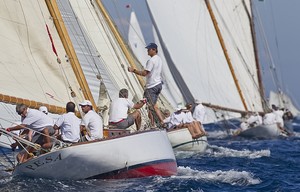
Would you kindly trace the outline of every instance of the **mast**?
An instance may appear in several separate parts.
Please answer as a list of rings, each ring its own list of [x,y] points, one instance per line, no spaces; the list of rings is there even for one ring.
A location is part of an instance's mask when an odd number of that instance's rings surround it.
[[[112,21],[112,20],[108,14],[104,6],[100,0],[96,0],[96,2],[99,8],[103,14],[103,15],[107,22],[109,26],[112,31],[112,32],[116,38],[116,39],[122,50],[129,63],[131,67],[136,68],[137,68],[134,61],[132,56],[128,50],[128,49],[125,44],[120,34]],[[141,76],[137,76],[139,82],[142,87],[143,87],[145,83],[144,82],[143,78]]]
[[[206,5],[209,13],[210,15],[215,29],[219,40],[224,54],[230,70],[236,86],[240,97],[244,107],[247,112],[248,110],[248,109],[243,95],[240,87],[236,76],[230,59],[224,42],[222,35],[218,26],[218,24],[216,20],[215,16],[212,10],[209,0],[205,0]]]
[[[257,47],[257,43],[254,23],[253,9],[253,4],[252,0],[250,0],[250,4],[251,12],[253,14],[250,14],[248,10],[246,5],[245,0],[241,1],[243,2],[244,9],[245,9],[249,19],[251,32],[252,36],[253,47],[254,51],[256,67],[258,80],[259,92],[261,96],[261,100],[264,111],[265,110],[268,108],[264,98],[265,98],[264,88],[263,85],[260,65],[258,56]]]
[[[56,0],[45,0],[46,3],[49,11],[53,19],[56,28],[61,40],[64,47],[69,58],[69,60],[78,82],[81,88],[85,98],[91,101],[93,107],[96,111],[98,110],[95,102],[93,98],[87,82],[82,70],[78,59],[65,26],[57,5]]]

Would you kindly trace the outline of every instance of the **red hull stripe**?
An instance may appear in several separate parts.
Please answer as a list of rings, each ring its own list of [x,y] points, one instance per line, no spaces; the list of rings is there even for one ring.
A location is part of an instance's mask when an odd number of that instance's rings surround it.
[[[124,169],[117,170],[110,172],[97,175],[87,178],[88,179],[116,179],[135,178],[151,176],[167,176],[176,175],[177,173],[177,165],[176,161],[173,160],[175,159],[165,159],[167,160],[162,160],[149,162],[124,168]]]

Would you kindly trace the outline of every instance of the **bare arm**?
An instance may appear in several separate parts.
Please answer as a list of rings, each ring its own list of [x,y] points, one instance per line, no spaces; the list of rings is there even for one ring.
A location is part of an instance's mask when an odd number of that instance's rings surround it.
[[[131,67],[128,67],[128,71],[137,74],[135,75],[146,76],[149,74],[149,71],[145,70],[142,70],[140,71]]]
[[[25,124],[21,124],[13,127],[10,127],[5,130],[10,131],[20,130],[26,128],[26,125]]]

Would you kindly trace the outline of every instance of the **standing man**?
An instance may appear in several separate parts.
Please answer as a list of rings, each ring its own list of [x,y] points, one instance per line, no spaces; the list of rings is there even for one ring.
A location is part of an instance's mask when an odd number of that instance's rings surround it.
[[[119,129],[125,129],[129,127],[135,123],[137,128],[137,130],[139,130],[141,126],[141,114],[139,110],[144,104],[146,102],[142,101],[135,104],[130,100],[128,98],[128,90],[126,89],[121,89],[119,92],[119,98],[115,100],[111,103],[109,115],[109,125],[111,125]],[[135,111],[129,114],[128,115],[128,110],[130,109],[132,108],[136,109]]]
[[[152,111],[154,110],[160,122],[160,124],[163,124],[163,118],[159,109],[156,104],[160,93],[162,89],[162,79],[161,75],[162,71],[162,62],[161,58],[157,55],[158,51],[157,46],[155,43],[151,43],[144,47],[148,50],[148,54],[151,58],[147,61],[146,67],[145,69],[140,71],[131,67],[128,67],[128,71],[136,74],[142,76],[146,77],[146,83],[145,87],[144,96],[147,100],[150,106],[149,105],[150,110],[148,110],[148,115],[151,121],[152,126],[154,126],[154,118],[151,112]]]
[[[75,114],[75,104],[72,102],[68,102],[66,105],[66,113],[59,117],[54,126],[55,131],[56,130],[60,129],[61,131],[61,135],[58,136],[58,140],[59,139],[65,142],[71,143],[75,143],[79,141],[80,137],[80,125],[81,121]]]
[[[85,114],[82,120],[80,128],[81,131],[85,131],[89,134],[87,136],[86,134],[86,139],[89,141],[103,138],[103,123],[102,119],[93,109],[91,102],[88,100],[84,100],[83,102],[78,105],[80,105],[82,110]]]

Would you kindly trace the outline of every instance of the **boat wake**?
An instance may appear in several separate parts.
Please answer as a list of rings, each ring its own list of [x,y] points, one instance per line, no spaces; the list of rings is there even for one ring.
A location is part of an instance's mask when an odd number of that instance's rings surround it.
[[[248,158],[253,159],[264,157],[268,157],[272,154],[271,153],[269,149],[264,150],[260,150],[256,151],[256,150],[253,151],[245,149],[243,150],[237,150],[224,147],[221,147],[213,145],[209,145],[207,148],[206,153],[207,154],[212,157],[244,157]]]
[[[261,183],[261,181],[259,178],[255,178],[253,174],[249,172],[245,171],[234,171],[236,170],[223,171],[219,170],[211,172],[207,171],[202,171],[194,170],[189,167],[185,167],[179,166],[178,168],[178,172],[177,176],[172,176],[172,178],[181,179],[191,179],[200,180],[208,182],[218,182],[227,183],[231,185],[244,186],[251,185],[255,185]]]

